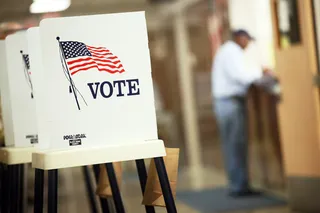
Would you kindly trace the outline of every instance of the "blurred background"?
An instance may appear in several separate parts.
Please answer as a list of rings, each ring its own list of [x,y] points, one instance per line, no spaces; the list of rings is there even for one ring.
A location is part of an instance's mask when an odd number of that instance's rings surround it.
[[[319,204],[310,200],[320,198],[320,157],[319,140],[308,136],[310,132],[301,126],[308,125],[309,131],[314,128],[314,133],[318,131],[318,122],[306,120],[318,116],[314,107],[309,111],[301,106],[307,97],[314,102],[304,102],[317,106],[312,79],[318,70],[317,38],[317,18],[320,14],[317,1],[305,0],[70,0],[0,0],[0,39],[4,39],[9,34],[35,26],[44,18],[136,11],[146,11],[149,39],[159,132],[159,138],[163,139],[167,147],[180,148],[179,173],[177,188],[178,197],[177,202],[178,212],[186,213],[209,212],[221,212],[213,207],[204,208],[202,204],[196,205],[185,193],[192,193],[203,202],[224,202],[227,206],[229,201],[221,199],[219,195],[207,193],[212,189],[219,189],[227,184],[220,141],[215,118],[213,112],[213,101],[211,93],[211,66],[216,52],[221,45],[230,38],[231,29],[243,28],[249,31],[257,40],[246,50],[247,66],[263,66],[272,68],[279,76],[285,99],[280,110],[278,99],[268,92],[256,87],[251,87],[248,102],[248,107],[250,143],[249,142],[250,176],[255,186],[269,193],[274,202],[259,205],[261,201],[252,200],[248,203],[239,201],[233,209],[223,209],[228,212],[243,212],[258,213],[289,212],[293,209],[309,212],[320,212]],[[59,206],[60,212],[90,212],[90,205],[86,192],[83,171],[79,168],[60,171]],[[123,162],[123,179],[121,184],[124,202],[128,212],[143,212],[142,198],[134,162]],[[303,60],[308,61],[292,74],[289,70],[295,70],[291,66],[299,64]],[[33,183],[33,171],[29,170],[28,181],[30,190]],[[32,189],[28,193],[29,209],[32,212]],[[281,20],[290,24],[286,32],[281,26]],[[301,38],[301,44],[292,37],[297,31]],[[305,132],[295,137],[295,133],[300,130]],[[305,194],[306,198],[296,197],[301,193]],[[253,203],[253,208],[242,207]],[[158,212],[165,212],[164,208],[158,208]],[[282,57],[287,61],[278,63]],[[298,57],[299,53],[308,57]],[[305,73],[298,76],[298,72]],[[305,202],[300,205],[296,202]]]

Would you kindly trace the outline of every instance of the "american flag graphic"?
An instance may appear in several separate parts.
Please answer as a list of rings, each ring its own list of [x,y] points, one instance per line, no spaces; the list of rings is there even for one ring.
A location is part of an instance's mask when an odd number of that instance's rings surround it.
[[[23,54],[23,52],[21,49],[20,54],[21,52],[24,68],[24,72],[25,78],[27,82],[28,86],[29,85],[31,92],[31,97],[33,100],[33,87],[31,77],[31,72],[29,71],[30,69],[30,64],[29,55],[27,54]]]
[[[22,54],[26,67],[29,71],[30,68],[29,54],[28,56],[28,54]]]
[[[117,73],[121,73],[125,72],[122,64],[118,57],[112,54],[109,50],[104,47],[99,47],[89,46],[81,42],[75,41],[62,41],[60,43],[62,51],[63,51],[65,60],[71,74],[71,76],[81,71],[86,71],[95,68],[100,71],[104,71],[112,74]]]

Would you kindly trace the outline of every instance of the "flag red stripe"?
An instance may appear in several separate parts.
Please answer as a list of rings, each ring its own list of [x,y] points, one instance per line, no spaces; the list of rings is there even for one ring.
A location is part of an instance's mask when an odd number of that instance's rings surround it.
[[[111,52],[107,51],[102,51],[88,50],[92,53],[99,54],[113,54]]]
[[[111,54],[109,53],[113,54],[109,51],[100,51],[92,50],[88,50],[92,53],[99,54]]]
[[[70,71],[71,71],[80,67],[84,67],[88,65],[95,64],[102,67],[108,67],[112,69],[116,69],[121,68],[124,66],[121,64],[117,66],[116,65],[104,64],[98,63],[94,61],[92,61],[90,62],[74,66],[69,67]]]
[[[91,55],[95,57],[109,57],[114,55],[111,53],[99,54],[92,52],[91,51]]]
[[[88,49],[92,49],[103,50],[109,50],[107,48],[103,47],[97,47],[91,46],[87,46]]]
[[[88,51],[92,54],[102,55],[109,54],[113,54],[111,52],[107,51],[98,51],[90,50]]]
[[[73,65],[72,64],[84,61],[88,61],[92,60],[100,62],[112,63],[117,64],[115,63],[120,63],[120,60],[114,61],[112,61],[113,58],[104,59],[104,60],[92,57],[87,57],[85,58],[81,58],[73,60],[67,61],[68,66],[69,65]],[[117,57],[113,59],[118,59]],[[112,60],[109,60],[110,59]]]
[[[96,47],[87,45],[86,44],[87,48],[96,49],[107,49],[104,47]]]
[[[87,59],[83,60],[78,60],[78,62],[76,64],[78,64],[82,62],[86,62],[85,63],[89,61],[95,61],[95,62],[103,64],[104,63],[109,63],[117,65],[117,64],[121,64],[121,61],[119,60],[116,61],[110,60],[105,59],[107,60],[97,60],[90,58]],[[75,63],[72,62],[67,64],[70,65],[70,66],[75,64]]]
[[[94,49],[88,48],[89,51],[93,51],[101,53],[101,52],[104,53],[109,53],[110,51],[105,49],[105,50]]]
[[[100,58],[109,58],[113,57],[114,58],[115,57],[116,58],[118,57],[111,55],[113,54],[103,55],[92,54],[93,57]]]
[[[125,72],[125,70],[123,69],[114,71],[109,69],[104,68],[100,68],[96,65],[95,65],[81,69],[77,70],[78,71],[71,72],[71,75],[73,75],[81,71],[85,71],[93,68],[96,68],[100,71],[104,71],[108,72],[112,74]]]

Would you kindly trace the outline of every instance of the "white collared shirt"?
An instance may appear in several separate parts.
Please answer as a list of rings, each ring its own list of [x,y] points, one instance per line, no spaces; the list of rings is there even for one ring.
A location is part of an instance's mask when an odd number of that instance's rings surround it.
[[[249,86],[255,81],[261,78],[263,74],[262,69],[252,68],[247,68],[245,65],[245,56],[244,51],[239,45],[232,41],[228,41],[220,47],[215,57],[212,69],[212,90],[214,98],[222,98],[234,96],[245,96],[247,92]]]

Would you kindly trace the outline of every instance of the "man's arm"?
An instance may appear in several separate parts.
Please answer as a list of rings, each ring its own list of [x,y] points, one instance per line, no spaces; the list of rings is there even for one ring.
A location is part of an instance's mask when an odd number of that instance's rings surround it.
[[[242,54],[235,53],[229,55],[227,61],[227,66],[226,68],[229,76],[235,81],[241,84],[246,86],[251,84],[262,77],[263,75],[263,70],[261,69],[249,69],[249,70],[246,68],[244,58]]]

